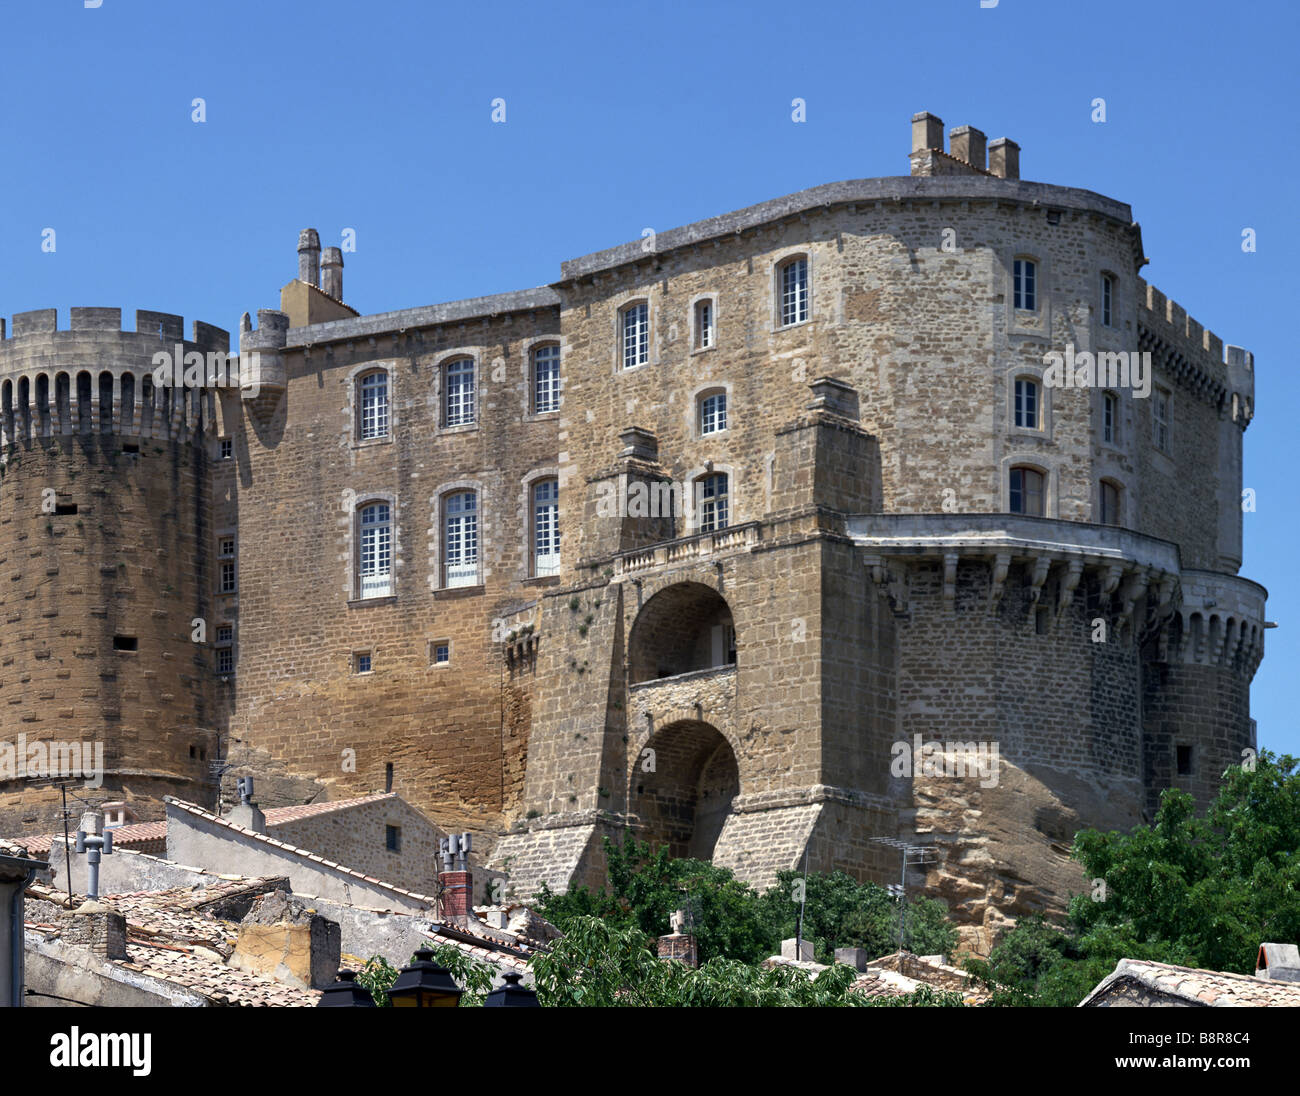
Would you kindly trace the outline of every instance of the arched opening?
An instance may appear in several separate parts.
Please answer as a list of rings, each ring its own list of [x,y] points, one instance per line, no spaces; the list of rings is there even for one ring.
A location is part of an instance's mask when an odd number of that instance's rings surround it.
[[[135,433],[135,378],[133,374],[126,372],[121,375],[121,433],[130,435]]]
[[[90,374],[85,371],[80,371],[77,376],[78,433],[83,434],[88,434],[92,432],[92,423],[91,416],[92,400],[91,395],[92,387]]]
[[[734,799],[739,793],[738,765],[730,743],[713,727],[705,722],[681,721],[654,732],[633,764],[630,805],[641,826],[639,837],[654,846],[666,845],[673,856],[710,860]]]
[[[38,434],[43,437],[50,436],[49,380],[48,374],[37,374],[35,385],[35,392],[37,427]]]
[[[733,616],[725,599],[710,587],[699,583],[685,582],[670,586],[652,596],[640,610],[631,630],[629,644],[629,684],[637,684],[687,673],[737,664],[737,654]]]
[[[56,412],[58,423],[58,434],[71,433],[70,386],[70,378],[66,372],[59,372],[56,377],[55,385],[56,393]]]
[[[100,374],[98,382],[99,394],[99,429],[101,433],[110,433],[112,429],[113,411],[113,378],[111,372],[105,371]]]

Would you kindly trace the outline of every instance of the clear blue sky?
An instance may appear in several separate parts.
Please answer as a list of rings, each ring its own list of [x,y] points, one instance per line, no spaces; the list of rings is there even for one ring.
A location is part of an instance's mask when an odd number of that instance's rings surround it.
[[[1300,396],[1290,338],[1297,314],[1297,6],[1284,0],[1259,3],[1004,0],[986,10],[975,0],[816,3],[494,3],[112,0],[87,10],[80,0],[42,0],[5,8],[4,167],[0,175],[0,315],[49,306],[104,305],[173,311],[235,330],[242,311],[278,305],[278,287],[295,274],[297,230],[315,225],[327,247],[353,227],[358,250],[346,256],[346,298],[367,313],[543,284],[558,277],[561,260],[827,181],[906,173],[910,115],[919,109],[1020,142],[1024,178],[1092,189],[1133,205],[1151,262],[1143,274],[1219,335],[1257,354],[1257,418],[1246,437],[1246,483],[1258,492],[1258,513],[1246,515],[1246,574],[1270,588],[1268,650],[1252,692],[1262,745],[1300,752],[1293,702],[1300,629],[1292,546],[1300,540],[1293,476],[1300,465]],[[1242,228],[1258,231],[1258,252],[1241,252]],[[491,100],[506,99],[506,124],[491,123]],[[1106,99],[1106,124],[1090,121],[1093,98]],[[190,121],[194,97],[206,99],[206,123]],[[790,121],[793,98],[806,100],[807,122]],[[41,252],[44,228],[56,229],[57,252]]]

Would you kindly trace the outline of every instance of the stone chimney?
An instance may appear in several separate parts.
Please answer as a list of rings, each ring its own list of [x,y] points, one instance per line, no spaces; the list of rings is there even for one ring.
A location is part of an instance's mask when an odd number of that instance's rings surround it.
[[[468,859],[472,844],[472,835],[468,833],[452,834],[440,840],[440,855],[443,861],[443,868],[438,877],[442,890],[441,899],[443,920],[450,925],[463,925],[473,917],[473,882]]]
[[[1019,144],[1007,138],[997,138],[988,145],[988,170],[997,177],[1007,179],[1020,179]]]
[[[282,890],[258,896],[240,924],[236,945],[227,963],[230,967],[259,974],[306,988],[322,988],[334,983],[341,956],[341,930],[339,924],[317,914]]]
[[[1300,949],[1294,944],[1261,943],[1258,953],[1255,977],[1264,980],[1280,982],[1300,983]]]
[[[324,249],[322,264],[322,281],[320,287],[325,294],[337,301],[342,302],[343,298],[343,262],[341,249],[337,247],[329,247]]]
[[[226,816],[228,821],[256,833],[264,833],[266,829],[264,814],[252,800],[253,790],[253,777],[240,777],[238,781],[240,802],[231,808]]]
[[[950,134],[950,155],[964,161],[981,170],[985,170],[986,137],[983,132],[969,125],[953,128]]]
[[[920,112],[912,116],[912,154],[931,150],[944,151],[943,122],[939,117],[929,112]]]
[[[781,941],[781,955],[782,959],[810,962],[815,961],[815,952],[813,940],[792,938]]]
[[[319,287],[320,249],[320,242],[318,233],[313,227],[301,231],[298,243],[298,279],[314,287]]]

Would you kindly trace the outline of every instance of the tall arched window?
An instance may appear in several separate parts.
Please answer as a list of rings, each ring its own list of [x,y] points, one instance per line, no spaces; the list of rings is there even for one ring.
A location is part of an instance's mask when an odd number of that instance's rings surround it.
[[[358,383],[358,436],[361,441],[387,437],[389,428],[389,380],[387,370],[375,370],[361,376]]]
[[[1034,516],[1044,516],[1045,508],[1044,476],[1042,472],[1034,468],[1017,466],[1010,469],[1009,499],[1010,509],[1012,513]]]
[[[700,477],[695,481],[696,493],[696,506],[699,517],[699,532],[714,532],[728,527],[729,491],[728,477],[726,473],[714,473]]]
[[[646,364],[649,360],[649,343],[648,306],[647,302],[642,301],[625,306],[620,313],[621,367],[627,369]]]
[[[780,326],[784,327],[804,322],[809,318],[810,293],[808,259],[804,255],[784,262],[778,269],[778,299]]]
[[[532,499],[534,558],[534,577],[545,577],[560,574],[560,540],[558,498],[558,479],[546,479],[538,482],[532,487]]]
[[[392,573],[392,555],[393,537],[391,507],[385,502],[373,502],[360,507],[358,514],[358,595],[361,599],[390,596],[393,592]]]
[[[472,490],[448,495],[444,500],[443,566],[445,587],[459,587],[478,585],[478,518],[477,495]]]
[[[445,394],[444,401],[444,425],[449,427],[472,424],[475,420],[475,371],[473,358],[465,357],[452,360],[444,365]]]
[[[560,381],[560,347],[557,343],[539,345],[532,352],[533,373],[534,413],[538,414],[557,411],[559,407]]]

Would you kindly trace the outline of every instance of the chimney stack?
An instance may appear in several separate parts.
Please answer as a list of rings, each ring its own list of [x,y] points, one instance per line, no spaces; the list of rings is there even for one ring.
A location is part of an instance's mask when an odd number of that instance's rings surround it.
[[[997,138],[988,145],[988,170],[997,177],[1007,179],[1020,179],[1019,153],[1021,148],[1017,143],[1007,138]]]
[[[440,839],[439,845],[443,868],[438,877],[442,888],[442,908],[444,921],[452,925],[463,925],[473,917],[473,892],[472,875],[469,869],[468,856],[472,846],[472,834],[460,833]]]
[[[298,279],[314,287],[319,287],[320,249],[319,235],[315,229],[310,228],[300,231],[298,245]]]
[[[912,153],[935,149],[943,152],[944,147],[943,130],[943,123],[941,119],[929,112],[920,112],[912,116]]]
[[[325,294],[337,301],[342,302],[343,298],[342,281],[343,262],[341,249],[337,247],[329,247],[324,249],[322,264],[322,282],[320,287]]]
[[[950,155],[964,161],[981,170],[985,170],[986,142],[986,134],[972,126],[964,125],[950,131]]]

